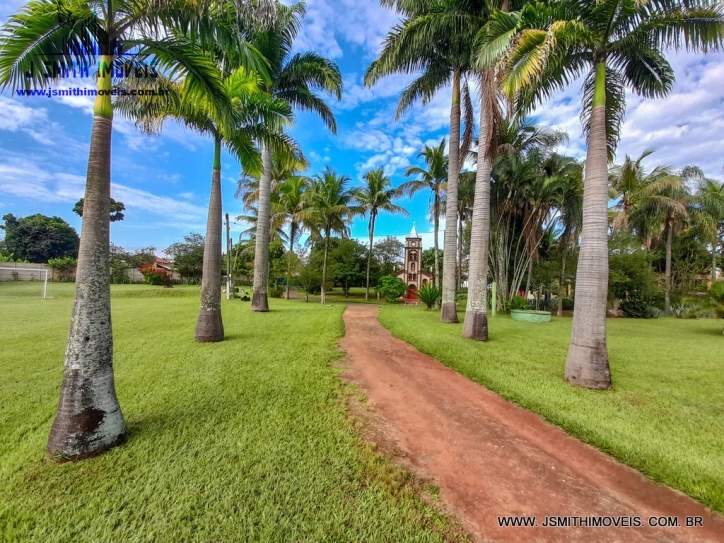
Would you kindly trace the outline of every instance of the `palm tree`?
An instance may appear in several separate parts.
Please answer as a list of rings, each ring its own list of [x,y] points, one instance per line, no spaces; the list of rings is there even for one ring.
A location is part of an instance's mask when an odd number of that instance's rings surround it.
[[[240,159],[247,169],[260,169],[259,153],[254,141],[262,141],[268,146],[273,146],[292,155],[294,143],[280,134],[283,127],[291,122],[291,109],[286,101],[274,98],[258,88],[259,81],[256,75],[241,68],[224,77],[224,90],[232,108],[220,109],[207,97],[198,99],[190,95],[185,85],[169,83],[165,85],[169,91],[167,99],[159,103],[152,97],[147,100],[134,96],[128,96],[123,104],[123,111],[138,119],[148,133],[159,133],[166,119],[177,119],[189,128],[212,138],[214,142],[214,154],[211,189],[205,243],[200,306],[194,338],[200,342],[215,342],[224,340],[224,330],[221,310],[222,226],[221,151],[224,146]]]
[[[653,153],[653,150],[646,150],[635,160],[631,159],[627,154],[622,165],[613,166],[609,172],[609,182],[612,193],[618,198],[613,207],[616,212],[611,228],[615,231],[628,226],[632,216],[638,208],[652,204],[661,197],[667,189],[681,189],[681,178],[674,173],[671,166],[660,165],[647,172],[642,165],[642,161]],[[641,239],[646,239],[648,232],[639,224],[639,229],[637,233]]]
[[[665,235],[665,316],[671,316],[670,300],[671,296],[672,252],[673,237],[675,232],[681,229],[688,216],[688,209],[690,196],[680,177],[673,175],[667,186],[663,188],[656,193],[647,195],[646,199],[635,208],[631,216],[631,222],[636,225],[646,225],[645,227],[639,226],[640,231],[654,224]]]
[[[397,118],[420,98],[424,106],[442,88],[452,85],[449,140],[450,148],[447,184],[447,203],[443,263],[443,288],[441,320],[448,323],[458,322],[455,298],[456,293],[457,213],[458,179],[460,172],[461,158],[469,147],[469,140],[472,136],[473,110],[466,78],[471,68],[471,54],[475,35],[484,20],[470,21],[470,14],[478,12],[478,2],[471,3],[466,0],[455,0],[448,2],[430,2],[426,0],[383,0],[382,4],[396,9],[405,19],[400,25],[396,25],[385,38],[379,58],[372,63],[365,74],[365,84],[370,87],[385,76],[395,73],[423,73],[404,90],[400,98],[397,113]],[[467,140],[461,143],[460,133],[461,121],[461,102],[466,107],[464,112]]]
[[[289,288],[291,277],[291,269],[294,256],[294,247],[299,235],[304,228],[304,210],[306,201],[306,193],[309,188],[309,180],[301,176],[288,176],[278,187],[278,199],[271,204],[272,215],[271,220],[272,232],[277,224],[289,223],[289,231],[288,238],[289,249],[285,296],[288,300],[290,295]]]
[[[444,137],[439,145],[435,147],[426,145],[417,157],[423,157],[427,168],[416,166],[408,167],[404,173],[406,177],[417,176],[417,179],[406,182],[397,187],[401,194],[412,196],[422,190],[430,190],[432,199],[434,234],[434,285],[440,289],[440,270],[438,252],[439,219],[441,214],[441,194],[448,177],[448,166],[445,151],[446,141]]]
[[[393,200],[403,195],[399,189],[393,189],[389,178],[382,167],[363,174],[367,184],[355,191],[355,198],[365,213],[369,212],[369,221],[368,225],[369,243],[367,267],[365,300],[369,298],[370,276],[370,270],[375,223],[379,212],[384,211],[391,213],[398,213],[409,217],[409,213],[403,208],[394,204]]]
[[[695,216],[698,228],[703,238],[711,244],[712,252],[711,281],[713,285],[716,281],[716,273],[718,253],[717,249],[721,239],[724,238],[724,183],[705,178],[702,174],[697,189],[695,199]]]
[[[588,146],[585,171],[582,238],[577,274],[574,318],[570,345],[566,365],[566,379],[572,384],[598,389],[611,388],[611,381],[606,344],[606,312],[608,268],[607,159],[613,156],[625,108],[625,88],[630,87],[638,94],[649,98],[666,96],[670,91],[674,80],[673,70],[661,51],[669,46],[706,51],[719,49],[724,39],[724,26],[720,8],[704,0],[642,2],[638,0],[563,0],[559,2],[526,4],[519,13],[496,12],[481,37],[479,60],[485,66],[495,66],[503,59],[502,88],[509,97],[515,95],[522,108],[526,109],[585,73],[583,100],[583,117]]]
[[[321,299],[323,305],[326,301],[326,282],[327,262],[330,236],[334,232],[346,238],[349,234],[349,225],[353,217],[362,213],[362,209],[354,204],[355,198],[355,192],[347,187],[352,180],[346,175],[337,175],[336,171],[328,166],[321,175],[317,174],[313,177],[310,189],[306,192],[306,207],[303,213],[303,217],[310,230],[312,240],[324,239],[324,255],[322,272]]]
[[[270,80],[261,87],[275,97],[286,101],[293,107],[318,114],[329,129],[336,134],[336,122],[330,107],[313,91],[323,90],[340,99],[342,90],[342,76],[336,64],[313,52],[292,54],[293,43],[301,27],[301,21],[306,9],[303,1],[289,6],[279,5],[277,21],[268,28],[253,35],[252,42],[269,63]],[[255,256],[253,294],[251,310],[262,312],[268,311],[267,294],[269,262],[269,229],[271,180],[273,167],[271,149],[262,143],[262,173],[259,185],[259,217]]]
[[[108,263],[109,249],[111,133],[114,107],[111,98],[112,76],[115,69],[130,65],[127,58],[119,56],[121,42],[124,51],[133,51],[135,65],[152,56],[158,72],[184,78],[190,94],[223,97],[222,83],[212,61],[202,54],[193,41],[178,32],[175,26],[191,10],[197,15],[185,25],[200,40],[219,30],[219,26],[211,24],[208,6],[186,9],[183,2],[165,5],[152,2],[129,3],[122,1],[109,4],[99,11],[96,4],[81,0],[33,0],[10,18],[0,31],[0,87],[45,87],[54,81],[44,76],[49,70],[61,72],[69,67],[86,69],[95,64],[95,50],[100,52],[96,82],[98,92],[94,106],[83,214],[83,221],[76,276],[76,294],[65,358],[65,366],[59,406],[51,431],[47,448],[50,454],[79,459],[98,454],[122,442],[126,435],[125,423],[115,394]],[[261,66],[255,53],[237,40],[247,67]]]

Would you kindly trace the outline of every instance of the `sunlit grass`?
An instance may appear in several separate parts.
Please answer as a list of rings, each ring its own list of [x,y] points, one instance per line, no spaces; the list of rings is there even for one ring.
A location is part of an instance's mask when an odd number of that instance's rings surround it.
[[[392,333],[462,374],[482,384],[506,398],[541,415],[573,435],[603,450],[661,482],[685,492],[713,509],[724,512],[724,341],[721,319],[681,320],[660,318],[652,320],[608,319],[608,343],[614,390],[602,392],[575,388],[564,382],[564,367],[570,335],[571,319],[553,317],[551,324],[518,323],[503,315],[489,320],[490,340],[485,343],[461,339],[461,325],[440,324],[439,313],[412,307],[382,306],[379,319]]]
[[[52,299],[9,295],[13,289],[31,289],[37,285],[0,284],[0,540],[53,542],[312,541],[440,541],[459,532],[444,517],[421,499],[418,489],[424,485],[373,452],[358,437],[344,407],[345,392],[332,362],[340,357],[335,344],[343,333],[342,308],[270,299],[270,313],[252,314],[248,303],[237,300],[222,303],[227,340],[214,344],[196,344],[193,339],[199,287],[118,286],[113,288],[116,387],[129,430],[129,442],[98,457],[77,463],[59,464],[44,457],[44,449],[57,404],[74,285],[51,284]]]

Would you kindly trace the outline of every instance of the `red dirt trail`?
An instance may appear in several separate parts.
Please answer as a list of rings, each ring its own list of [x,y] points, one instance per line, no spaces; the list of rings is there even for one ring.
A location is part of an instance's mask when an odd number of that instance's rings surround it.
[[[402,463],[419,475],[432,478],[439,487],[442,500],[465,525],[476,541],[548,542],[571,541],[600,542],[683,542],[724,541],[724,518],[678,492],[652,482],[639,473],[575,439],[536,415],[502,399],[482,386],[458,374],[406,343],[394,337],[376,321],[378,307],[366,305],[349,305],[343,315],[347,333],[341,343],[349,361],[345,379],[360,384],[374,410],[374,424],[378,438],[402,457]],[[643,527],[542,527],[546,516],[576,516],[639,517]],[[537,527],[500,527],[497,517],[535,515]],[[650,517],[678,517],[679,527],[655,528],[649,526]],[[703,527],[685,527],[686,516],[703,518]]]

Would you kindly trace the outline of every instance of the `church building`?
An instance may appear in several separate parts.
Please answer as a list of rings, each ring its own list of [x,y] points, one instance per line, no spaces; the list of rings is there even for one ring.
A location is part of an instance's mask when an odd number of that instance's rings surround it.
[[[408,286],[408,292],[416,290],[420,286],[433,282],[433,274],[427,271],[422,268],[422,240],[417,231],[413,222],[412,230],[406,239],[403,268],[396,272],[396,276],[404,281]]]

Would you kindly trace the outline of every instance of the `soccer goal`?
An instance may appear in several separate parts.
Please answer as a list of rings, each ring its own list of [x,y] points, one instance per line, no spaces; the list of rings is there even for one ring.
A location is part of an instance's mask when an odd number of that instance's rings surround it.
[[[0,283],[4,287],[2,291],[13,292],[14,295],[33,295],[41,291],[40,284],[42,281],[42,296],[44,299],[48,298],[47,291],[48,277],[49,269],[44,269],[0,267]],[[18,288],[14,288],[16,284]]]

